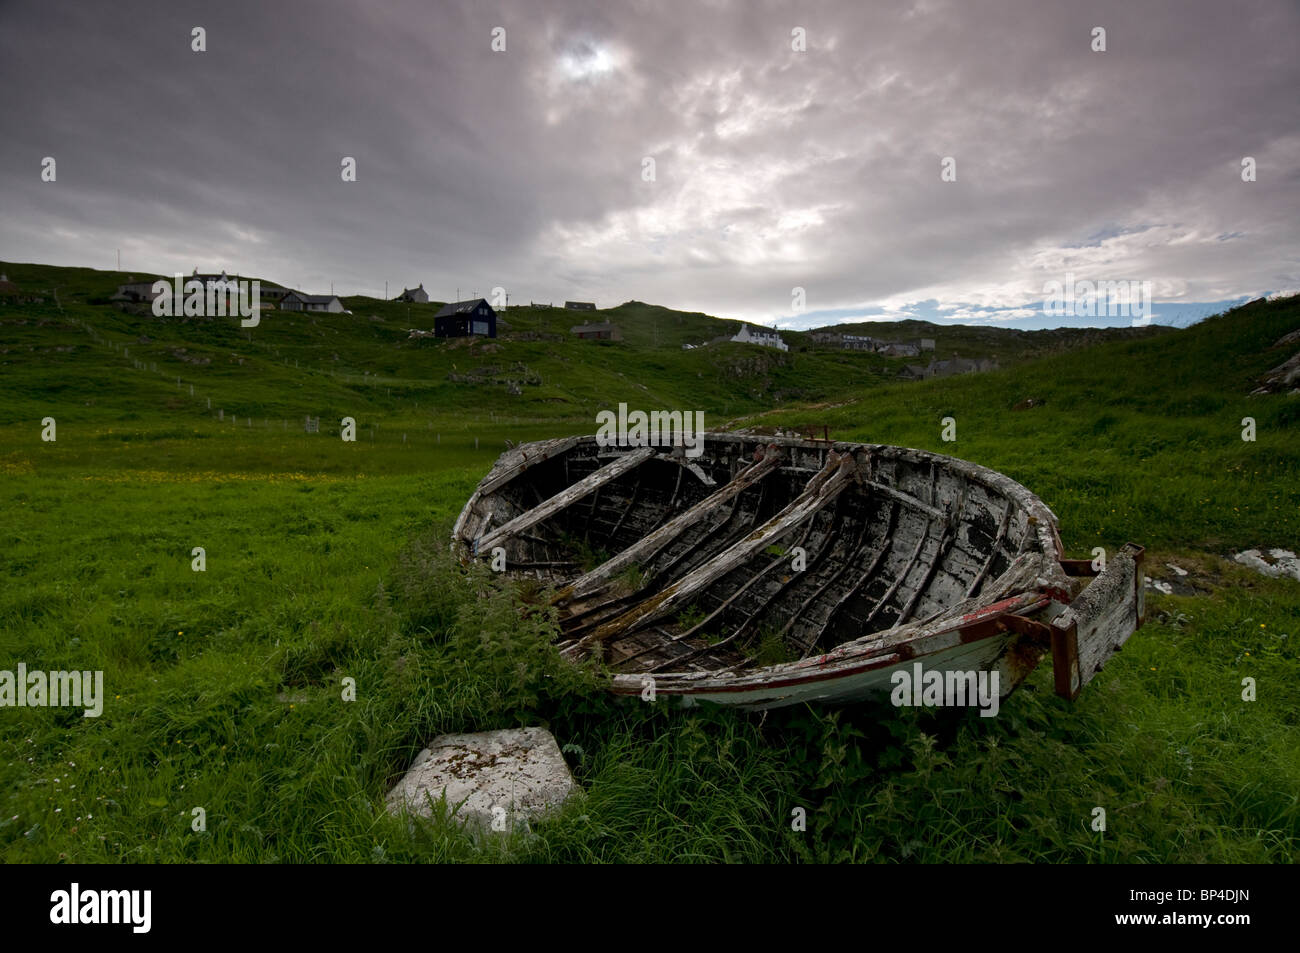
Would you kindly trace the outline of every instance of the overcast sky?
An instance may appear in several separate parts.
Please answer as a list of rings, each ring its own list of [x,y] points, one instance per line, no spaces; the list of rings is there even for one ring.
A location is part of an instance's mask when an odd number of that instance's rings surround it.
[[[1045,319],[1039,308],[1049,280],[1150,280],[1157,321],[1205,312],[1216,303],[1300,289],[1300,5],[1292,0],[1154,0],[1086,3],[1037,0],[788,3],[499,0],[175,2],[0,0],[0,259],[113,269],[118,248],[125,272],[231,271],[318,293],[393,295],[420,282],[437,301],[503,286],[515,302],[583,299],[608,307],[632,299],[798,328],[863,316],[916,317],[1028,327],[1085,323],[1130,324],[1129,317]],[[1242,158],[1255,159],[1256,182],[1242,182]],[[341,180],[345,156],[356,158],[356,182]],[[56,181],[41,181],[44,157],[55,158]],[[956,181],[941,180],[943,157],[955,159]],[[192,51],[194,27],[206,30],[206,52]],[[1093,27],[1105,28],[1105,52],[1094,52]],[[796,311],[792,289],[804,288],[806,311]],[[505,51],[492,50],[496,27],[504,28]]]

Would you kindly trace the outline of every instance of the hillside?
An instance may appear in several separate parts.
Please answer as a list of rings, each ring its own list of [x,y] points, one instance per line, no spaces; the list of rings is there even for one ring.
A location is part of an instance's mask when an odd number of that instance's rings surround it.
[[[125,276],[89,270],[2,265],[25,292],[51,291],[45,303],[0,306],[0,656],[44,669],[102,669],[107,703],[100,719],[63,709],[8,709],[0,723],[0,861],[19,862],[785,861],[1144,863],[1290,862],[1300,851],[1299,585],[1231,562],[1234,549],[1294,546],[1300,531],[1300,395],[1249,393],[1296,349],[1277,342],[1300,327],[1300,298],[1252,303],[1182,330],[1104,337],[1067,352],[1033,358],[1042,337],[1007,335],[1007,366],[993,373],[906,383],[880,358],[792,346],[789,354],[732,344],[684,352],[679,346],[726,323],[635,303],[606,311],[626,328],[623,343],[577,341],[563,334],[575,312],[511,309],[509,337],[489,343],[409,341],[407,328],[430,326],[434,308],[348,298],[353,315],[267,315],[256,330],[222,320],[157,320],[100,303]],[[702,408],[709,427],[764,428],[829,425],[833,436],[932,449],[993,467],[1022,482],[1055,509],[1070,556],[1142,542],[1151,575],[1180,583],[1175,595],[1148,594],[1147,622],[1073,705],[1052,696],[1050,664],[1041,666],[992,719],[881,707],[795,708],[763,715],[616,704],[552,651],[546,621],[448,560],[450,522],[508,441],[594,430],[594,412],[622,399],[647,409]],[[383,813],[383,795],[433,734],[542,723],[557,736],[587,797],[525,837],[477,846],[447,827],[412,830]],[[358,419],[357,443],[337,439],[343,415]],[[357,703],[340,702],[340,678],[356,678]],[[790,831],[791,808],[807,808],[807,832]],[[191,830],[193,806],[206,807],[208,831]],[[1089,827],[1097,805],[1109,811],[1106,833]],[[957,441],[942,440],[943,418],[955,418]],[[41,440],[45,417],[57,421],[57,440]],[[306,414],[321,417],[321,433],[304,433]],[[1259,686],[1256,701],[1243,699],[1244,678]],[[1254,420],[1255,440],[1242,440],[1244,417]]]
[[[792,404],[834,403],[868,386],[893,380],[909,361],[813,345],[806,333],[785,332],[790,352],[724,342],[683,350],[736,332],[740,323],[633,302],[595,313],[515,306],[502,315],[507,326],[496,341],[410,339],[410,329],[430,330],[440,302],[410,305],[361,297],[343,299],[351,315],[266,311],[258,328],[240,329],[235,321],[154,317],[146,305],[114,305],[108,300],[119,284],[138,275],[0,262],[18,287],[46,300],[16,308],[0,300],[7,335],[0,366],[12,369],[14,389],[30,401],[45,385],[17,386],[24,368],[39,369],[14,357],[24,349],[62,363],[77,381],[56,386],[82,388],[92,397],[72,413],[91,420],[127,396],[114,370],[142,360],[163,378],[180,379],[229,415],[267,419],[366,414],[419,416],[419,405],[439,412],[476,411],[533,422],[593,420],[597,410],[620,402],[698,409],[726,418]],[[992,356],[1006,366],[1041,353],[1117,339],[1166,333],[1162,328],[1027,333],[997,328],[942,328],[911,322],[888,328],[901,336],[937,336],[937,355]],[[624,339],[618,342],[578,341],[569,332],[570,326],[590,320],[615,321]],[[0,411],[0,423],[24,419],[38,408],[18,395]],[[92,354],[91,331],[120,354],[116,363]]]
[[[964,325],[943,325],[921,320],[906,320],[895,322],[857,322],[810,329],[804,337],[809,340],[816,330],[867,336],[881,340],[903,342],[926,338],[935,340],[935,357],[942,359],[959,356],[967,358],[986,357],[996,358],[1002,366],[1112,341],[1142,339],[1167,333],[1174,328],[1157,325],[1122,328],[1059,328],[1028,331],[1014,328]]]

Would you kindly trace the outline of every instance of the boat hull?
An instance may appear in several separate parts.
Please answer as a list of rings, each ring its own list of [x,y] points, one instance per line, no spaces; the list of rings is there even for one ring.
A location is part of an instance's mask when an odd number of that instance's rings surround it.
[[[562,630],[560,648],[569,659],[600,658],[610,671],[612,692],[761,709],[814,701],[834,704],[893,694],[903,675],[917,671],[997,673],[997,697],[1008,696],[1048,651],[1063,670],[1056,689],[1071,698],[1140,623],[1140,546],[1104,586],[1109,601],[1090,607],[1088,619],[1066,612],[1087,571],[1063,556],[1056,518],[1043,502],[1011,478],[963,460],[909,448],[741,434],[706,434],[697,454],[687,456],[682,446],[605,447],[594,437],[573,437],[525,445],[504,454],[467,503],[453,529],[453,546],[465,560],[482,559],[509,575],[531,578],[548,590]],[[1063,632],[1052,627],[1068,616]]]

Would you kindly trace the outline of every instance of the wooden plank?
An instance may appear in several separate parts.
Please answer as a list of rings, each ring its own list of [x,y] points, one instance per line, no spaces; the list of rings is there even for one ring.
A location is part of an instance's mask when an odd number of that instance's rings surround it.
[[[928,531],[921,534],[909,559],[903,568],[897,575],[887,590],[873,607],[863,622],[864,628],[870,624],[876,615],[889,601],[902,584],[915,563],[928,537]]]
[[[638,473],[638,476],[633,491],[626,506],[623,510],[618,520],[611,531],[608,535],[611,545],[614,545],[617,534],[624,523],[627,517],[634,509],[638,500],[643,480],[644,471]]]
[[[730,596],[701,621],[679,635],[672,637],[675,642],[683,641],[694,636],[702,629],[706,627],[729,608],[750,589],[762,580],[775,568],[785,563],[789,554],[775,557],[763,568],[743,584]],[[811,532],[813,520],[809,520],[794,546],[802,546]],[[747,618],[740,628],[743,629],[767,603],[770,599],[760,603],[759,608]],[[734,634],[715,644],[721,645],[734,639]],[[620,664],[626,663],[637,656],[633,656],[622,660]],[[778,588],[777,593],[781,592],[783,588]]]
[[[600,468],[541,504],[528,510],[489,534],[480,537],[474,544],[474,553],[485,552],[517,533],[530,528],[553,516],[594,491],[644,462],[657,452],[651,447],[642,447],[620,456],[614,461]]]
[[[1133,544],[1125,544],[1108,562],[1106,569],[1051,623],[1054,667],[1057,693],[1073,701],[1114,653],[1118,652],[1141,623],[1142,610],[1141,599],[1144,580],[1141,565],[1143,549]]]
[[[884,532],[878,545],[873,551],[871,559],[853,584],[836,602],[832,608],[823,626],[823,631],[829,631],[838,615],[852,599],[872,578],[881,561],[892,548],[894,528],[899,514],[899,506],[896,502],[891,504]]]
[[[611,599],[606,599],[594,605],[584,605],[581,611],[574,612],[561,621],[566,635],[578,636],[612,617],[613,613],[603,613],[605,609],[631,603],[645,590],[656,590],[669,583],[678,573],[678,566],[688,559],[703,554],[706,559],[733,544],[741,536],[749,532],[759,515],[766,488],[766,483],[760,485],[760,499],[744,526],[730,535],[719,544],[714,544],[714,538],[729,526],[736,514],[742,495],[732,497],[730,509],[725,518],[712,525],[702,537],[694,538],[687,535],[695,528],[688,525],[675,543],[686,541],[687,545],[664,565],[651,570],[655,556],[643,568],[642,581],[634,591],[622,593]],[[598,597],[600,590],[591,594]],[[578,625],[578,619],[586,619]]]
[[[806,597],[779,632],[777,638],[784,642],[791,629],[802,620],[805,614],[841,576],[849,568],[865,544],[873,514],[864,514],[857,534],[850,547],[840,559],[840,564],[825,581]],[[817,629],[809,644],[803,646],[802,657],[806,657],[811,649],[825,632],[826,626],[824,624]],[[821,552],[833,552],[834,541],[830,540],[828,546]]]
[[[717,491],[599,566],[579,578],[555,596],[553,602],[557,604],[590,595],[601,585],[630,565],[642,562],[651,557],[678,536],[686,527],[696,524],[711,511],[724,505],[758,480],[773,472],[783,457],[778,452],[772,451],[765,454],[764,458],[748,467]]]
[[[532,466],[561,454],[565,454],[585,439],[581,437],[569,437],[529,444],[515,450],[512,455],[512,459],[498,470],[496,466],[484,479],[476,491],[480,497],[488,496]]]
[[[919,511],[925,513],[930,517],[942,519],[947,515],[943,510],[926,503],[911,495],[887,485],[872,481],[866,481],[865,485],[881,494]]]
[[[965,599],[972,597],[988,573],[998,553],[998,549],[1006,535],[1010,524],[1010,520],[1014,507],[1013,501],[1008,500],[999,524],[996,536],[990,544],[988,554],[981,568],[968,587],[965,593]]]
[[[600,626],[570,651],[598,642],[603,642],[663,617],[748,559],[817,511],[835,500],[842,491],[852,484],[857,474],[856,462],[850,453],[843,456],[832,453],[826,467],[813,478],[803,492],[783,510],[745,538],[657,594],[643,601],[617,618]]]
[[[958,534],[965,505],[965,494],[962,490],[942,537],[937,543],[932,559],[920,582],[915,588],[891,628],[897,629],[905,623],[921,598],[927,591],[936,572],[946,557]]]

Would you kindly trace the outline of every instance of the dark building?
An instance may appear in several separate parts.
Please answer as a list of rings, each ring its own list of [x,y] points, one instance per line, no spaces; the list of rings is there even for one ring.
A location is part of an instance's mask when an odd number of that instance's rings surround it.
[[[596,310],[595,303],[593,302],[565,301],[565,309],[580,310]]]
[[[435,337],[451,337],[482,336],[493,338],[497,336],[497,314],[484,298],[478,298],[470,300],[445,304],[435,315],[434,326]]]
[[[617,326],[610,322],[579,325],[571,327],[570,332],[581,339],[606,340],[619,341],[623,339]]]

